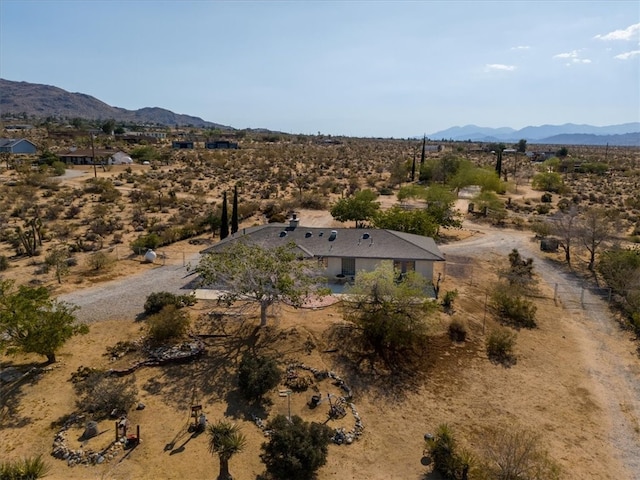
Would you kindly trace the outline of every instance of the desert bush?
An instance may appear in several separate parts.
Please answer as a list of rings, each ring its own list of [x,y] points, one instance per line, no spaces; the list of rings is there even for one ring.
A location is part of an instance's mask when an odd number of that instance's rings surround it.
[[[282,374],[275,360],[271,358],[249,353],[245,353],[241,360],[238,371],[238,385],[244,397],[250,401],[261,401],[263,396],[270,390],[278,385]]]
[[[134,377],[115,377],[110,375],[106,372],[97,370],[93,370],[88,373],[86,377],[73,385],[79,397],[76,402],[78,407],[84,412],[92,413],[95,418],[105,418],[111,415],[114,410],[116,414],[126,413],[136,400],[138,393]]]
[[[188,331],[190,320],[188,313],[184,310],[180,310],[174,305],[166,305],[157,313],[148,317],[147,321],[149,338],[152,344],[162,344],[170,340],[182,337]]]
[[[131,248],[136,254],[141,255],[145,253],[149,249],[155,249],[161,244],[161,240],[160,236],[154,233],[149,233],[151,234],[141,236],[136,239],[130,244]]]
[[[104,271],[116,261],[108,254],[106,252],[98,251],[88,256],[86,262],[89,269],[95,272],[100,271]]]
[[[150,315],[158,313],[166,306],[170,305],[179,308],[195,305],[196,301],[194,294],[182,295],[178,295],[164,291],[160,292],[155,292],[150,294],[147,298],[144,305],[144,310],[145,314]]]
[[[42,455],[38,455],[33,457],[27,457],[23,459],[3,461],[0,464],[0,480],[35,480],[47,476],[50,470],[50,466],[43,460]]]
[[[10,266],[8,257],[7,257],[4,255],[0,255],[0,271],[4,271],[8,269]]]
[[[455,342],[463,342],[466,340],[467,332],[467,326],[465,322],[459,319],[453,319],[450,323],[448,327],[448,334],[450,339]]]
[[[453,289],[455,290],[447,291],[445,294],[442,300],[442,305],[446,312],[450,312],[453,310],[453,306],[454,302],[458,295],[458,293],[457,289]]]
[[[491,331],[486,341],[486,351],[489,358],[492,361],[503,364],[508,365],[515,363],[514,349],[516,341],[516,334],[505,327],[500,327]]]
[[[535,316],[537,308],[533,303],[512,290],[514,289],[503,286],[499,286],[493,293],[491,299],[493,308],[496,314],[503,322],[518,328],[536,328]]]
[[[541,202],[546,203],[551,203],[552,201],[552,194],[547,192],[548,193],[544,193],[541,197]]]
[[[521,428],[514,428],[510,426],[506,428],[495,428],[491,429],[483,435],[482,448],[484,456],[481,469],[485,477],[494,479],[543,480],[556,480],[560,478],[560,468],[550,457],[547,451],[542,447],[540,434]]]
[[[536,212],[541,215],[545,215],[549,213],[551,211],[551,207],[550,205],[545,203],[546,204],[540,204],[536,206]]]
[[[439,425],[435,435],[431,438],[426,439],[426,447],[433,462],[434,469],[441,474],[444,479],[456,480],[461,478],[466,479],[473,462],[471,455],[459,449],[456,439],[450,427],[446,424]]]

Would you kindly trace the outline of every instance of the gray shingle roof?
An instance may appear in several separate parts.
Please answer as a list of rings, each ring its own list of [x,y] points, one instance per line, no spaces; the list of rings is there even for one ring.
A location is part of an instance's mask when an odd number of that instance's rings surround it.
[[[274,247],[294,242],[302,255],[306,257],[342,257],[382,259],[443,261],[444,257],[432,238],[389,230],[340,228],[324,228],[299,226],[292,228],[287,224],[269,224],[240,230],[233,236],[228,237],[217,244],[202,251],[202,253],[218,252],[230,242],[240,239],[266,247]]]

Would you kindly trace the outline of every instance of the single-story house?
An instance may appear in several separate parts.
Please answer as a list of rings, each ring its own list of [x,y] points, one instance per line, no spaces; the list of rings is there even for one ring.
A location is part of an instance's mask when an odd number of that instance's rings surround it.
[[[175,149],[194,149],[194,142],[192,141],[173,141],[172,144],[172,148]]]
[[[89,149],[72,149],[65,153],[58,154],[58,156],[62,162],[75,165],[93,165],[94,153],[96,159],[96,163],[100,164],[104,163],[109,165],[128,164],[134,163],[133,162],[132,158],[123,152],[111,149],[96,149],[95,150]]]
[[[323,268],[329,281],[343,279],[352,281],[359,271],[373,271],[381,261],[390,260],[399,271],[403,273],[414,271],[420,274],[429,281],[433,281],[433,271],[434,263],[446,260],[432,238],[390,230],[359,228],[328,228],[299,226],[299,220],[294,215],[287,224],[270,224],[242,229],[235,234],[204,250],[200,253],[215,253],[222,250],[231,242],[243,240],[266,247],[277,247],[293,241],[298,252],[303,258],[316,259]]]
[[[37,147],[34,143],[29,140],[25,139],[12,139],[0,138],[0,153],[23,154],[35,154],[37,151]]]
[[[217,140],[215,141],[205,142],[205,149],[238,149],[238,143],[225,140]]]

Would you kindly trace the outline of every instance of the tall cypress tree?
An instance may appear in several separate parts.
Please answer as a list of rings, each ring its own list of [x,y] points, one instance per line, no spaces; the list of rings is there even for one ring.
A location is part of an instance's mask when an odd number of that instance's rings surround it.
[[[412,183],[415,179],[416,165],[416,150],[414,149],[412,165],[411,172],[411,179]]]
[[[220,235],[221,240],[229,236],[229,224],[227,204],[227,195],[224,191],[223,197],[222,212],[221,216]]]
[[[424,135],[423,139],[421,157],[420,164],[421,170],[422,172],[422,166],[423,168],[425,162],[426,144],[426,135]]]
[[[238,197],[237,184],[234,188],[234,194],[232,206],[231,227],[231,234],[235,234],[238,230]]]

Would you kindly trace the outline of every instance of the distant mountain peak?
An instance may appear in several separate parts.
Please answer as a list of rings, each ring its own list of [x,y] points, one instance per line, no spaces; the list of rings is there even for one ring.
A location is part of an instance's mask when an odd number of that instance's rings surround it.
[[[128,110],[123,108],[111,106],[89,95],[82,93],[72,93],[58,87],[21,81],[12,81],[0,78],[0,105],[2,114],[26,115],[39,117],[78,118],[93,120],[101,120],[112,119],[123,122],[146,123],[170,126],[183,126],[192,125],[197,127],[216,128],[227,130],[234,130],[230,127],[204,120],[198,117],[175,113],[160,107],[147,107],[136,110]]]
[[[525,139],[530,143],[553,144],[563,143],[568,144],[582,144],[587,140],[589,145],[603,145],[607,144],[627,146],[640,146],[638,140],[640,129],[640,122],[633,122],[618,125],[596,126],[581,124],[566,123],[562,125],[554,125],[546,124],[538,126],[528,126],[518,130],[507,127],[496,128],[467,125],[463,127],[455,126],[448,129],[429,134],[428,137],[434,140],[443,139],[457,141],[495,142],[516,143],[521,139]]]

